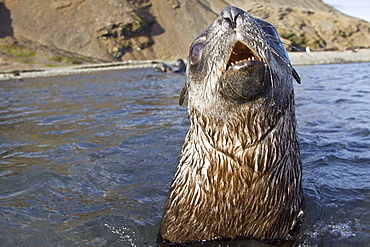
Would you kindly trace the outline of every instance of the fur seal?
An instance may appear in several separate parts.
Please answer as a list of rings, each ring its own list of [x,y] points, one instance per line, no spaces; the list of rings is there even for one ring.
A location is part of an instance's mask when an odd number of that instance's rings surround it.
[[[157,64],[153,67],[155,72],[161,72],[168,73],[172,71],[172,68],[166,64],[164,63],[159,63]]]
[[[157,64],[153,66],[155,72],[162,72],[167,73],[171,72],[176,73],[185,73],[186,69],[186,65],[183,59],[177,59],[175,67],[175,69],[173,69],[168,65],[162,62]]]
[[[158,243],[162,245],[170,243],[178,243],[182,244],[213,240],[238,239],[251,238],[270,243],[286,240],[299,224],[302,217],[303,199],[301,181],[301,164],[299,146],[297,142],[293,80],[300,82],[299,76],[291,65],[286,51],[274,27],[267,22],[253,17],[239,8],[233,7],[226,7],[212,25],[196,38],[190,48],[185,87],[180,95],[180,105],[184,100],[184,96],[188,94],[188,110],[190,125],[181,151],[179,165],[170,188],[160,228]]]
[[[185,73],[186,69],[186,65],[184,61],[182,60],[184,59],[177,59],[176,64],[177,69],[173,72],[176,73]]]

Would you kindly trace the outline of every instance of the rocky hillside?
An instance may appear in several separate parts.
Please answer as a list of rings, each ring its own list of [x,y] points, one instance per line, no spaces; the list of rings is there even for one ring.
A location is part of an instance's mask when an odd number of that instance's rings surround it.
[[[174,59],[187,56],[189,46],[193,39],[206,27],[211,23],[225,6],[232,5],[240,7],[255,16],[266,20],[273,24],[286,42],[292,44],[289,48],[295,50],[308,46],[313,50],[341,50],[351,48],[370,48],[370,23],[343,14],[319,0],[180,0],[52,0],[48,1],[36,0],[0,0],[0,71],[13,62],[18,62],[19,65],[31,67],[36,64],[49,65],[107,62],[127,60],[162,59]]]

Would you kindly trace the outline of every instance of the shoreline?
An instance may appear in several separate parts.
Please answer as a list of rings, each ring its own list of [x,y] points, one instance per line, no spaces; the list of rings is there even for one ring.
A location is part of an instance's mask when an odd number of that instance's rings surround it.
[[[155,65],[163,62],[170,65],[174,65],[176,61],[151,60],[133,61],[128,61],[111,63],[95,64],[56,67],[36,68],[18,70],[16,69],[12,70],[0,71],[0,81],[7,81],[16,79],[33,78],[66,76],[71,75],[95,73],[106,71],[142,68],[151,68]],[[358,49],[360,50],[348,51],[332,51],[310,52],[309,53],[303,52],[293,52],[289,53],[290,60],[293,66],[312,65],[347,63],[361,63],[370,62],[370,49]]]
[[[174,65],[175,61],[149,60],[134,60],[136,61],[128,60],[130,61],[95,64],[89,64],[69,66],[52,67],[40,68],[35,68],[19,70],[14,70],[0,71],[0,81],[4,81],[18,79],[34,78],[53,77],[74,75],[83,74],[99,73],[99,72],[119,70],[131,69],[146,68],[153,68],[155,65],[163,62],[169,65]]]
[[[308,65],[336,64],[349,63],[363,63],[370,62],[370,49],[356,49],[358,50],[336,51],[332,51],[306,52],[290,52],[289,55],[290,60],[293,66]]]

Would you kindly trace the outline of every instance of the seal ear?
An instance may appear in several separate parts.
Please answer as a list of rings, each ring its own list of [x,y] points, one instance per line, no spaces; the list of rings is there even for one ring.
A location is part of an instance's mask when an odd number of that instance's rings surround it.
[[[185,85],[180,94],[179,105],[182,106],[184,102],[184,101],[188,94],[187,88]]]
[[[301,85],[301,81],[300,77],[295,69],[293,68],[292,72],[293,76],[299,85],[300,83]]]

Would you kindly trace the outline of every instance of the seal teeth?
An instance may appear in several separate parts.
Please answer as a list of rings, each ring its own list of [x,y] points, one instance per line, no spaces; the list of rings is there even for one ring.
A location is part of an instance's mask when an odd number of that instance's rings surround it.
[[[227,63],[226,69],[239,63],[247,61],[252,61],[259,60],[259,59],[249,47],[240,42],[237,42],[234,47],[230,55],[229,61]]]

